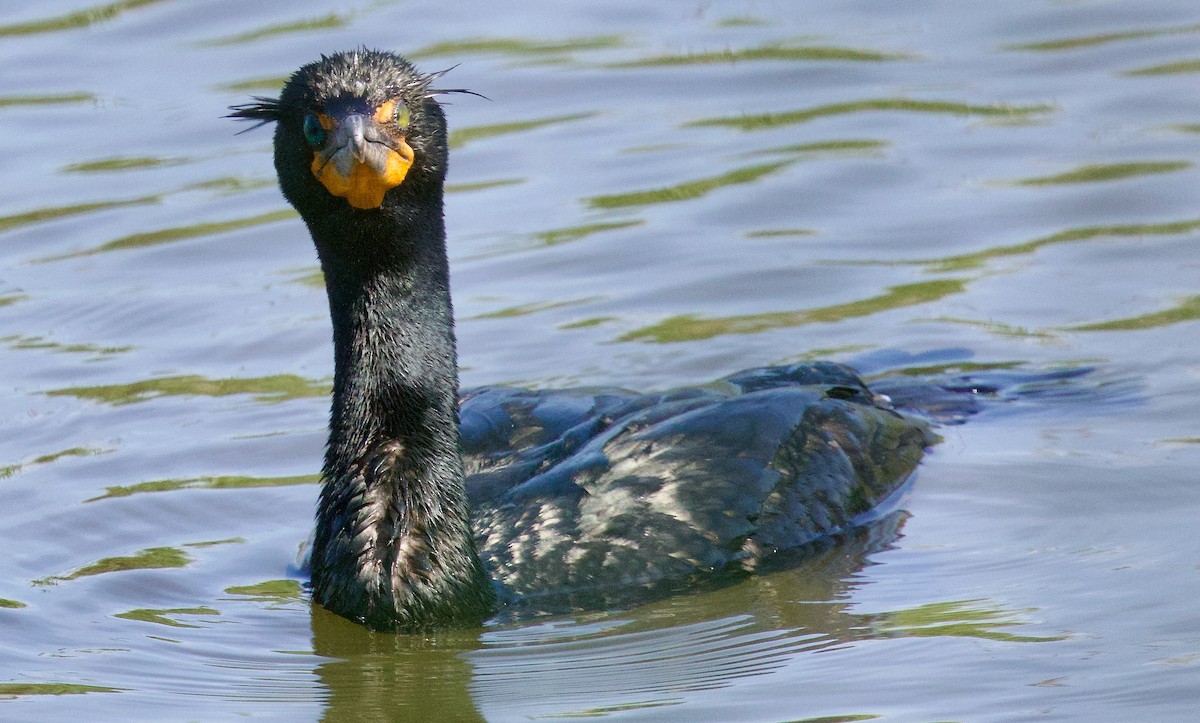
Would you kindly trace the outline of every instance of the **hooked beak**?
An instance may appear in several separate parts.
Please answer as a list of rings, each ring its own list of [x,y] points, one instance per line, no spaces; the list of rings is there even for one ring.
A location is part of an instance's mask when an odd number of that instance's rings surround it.
[[[402,183],[414,159],[413,151],[403,138],[397,139],[385,132],[371,116],[352,112],[339,120],[333,120],[333,127],[329,129],[329,139],[323,148],[315,152],[311,167],[312,173],[333,195],[346,198],[352,207],[362,209],[379,208],[386,192]]]

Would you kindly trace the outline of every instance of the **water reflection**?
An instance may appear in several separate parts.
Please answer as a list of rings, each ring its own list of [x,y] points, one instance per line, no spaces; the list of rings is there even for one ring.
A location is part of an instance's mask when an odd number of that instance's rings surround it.
[[[618,35],[597,35],[550,39],[541,39],[510,37],[479,37],[445,41],[417,48],[407,53],[408,57],[415,59],[496,55],[535,61],[540,64],[566,63],[572,52],[615,48],[624,45],[624,39]]]
[[[274,75],[253,78],[220,84],[217,88],[232,94],[241,95],[248,93],[256,93],[273,94],[278,92],[286,83],[288,75]]]
[[[734,169],[719,175],[685,182],[668,187],[595,196],[586,200],[587,204],[593,208],[608,209],[691,200],[702,197],[714,190],[729,186],[752,183],[766,176],[777,172],[790,165],[795,161],[780,161],[771,163],[753,165]]]
[[[246,601],[268,602],[275,604],[296,602],[301,600],[302,596],[301,584],[297,581],[290,579],[266,581],[252,585],[232,586],[225,589],[225,593],[239,596]]]
[[[621,341],[641,340],[665,343],[692,341],[728,334],[750,334],[772,329],[786,328],[821,322],[833,322],[931,302],[963,291],[967,282],[962,279],[941,279],[892,287],[879,296],[816,309],[772,312],[725,317],[699,317],[695,315],[679,315],[626,333],[619,337]]]
[[[6,95],[0,96],[0,109],[12,107],[53,105],[88,103],[93,103],[98,99],[93,94],[80,92],[71,93],[22,95]]]
[[[478,191],[483,191],[507,186],[518,185],[525,183],[527,179],[511,178],[503,178],[494,180],[455,184],[446,184],[445,189],[446,194],[461,193],[466,193]]]
[[[115,2],[98,5],[39,20],[0,26],[0,37],[54,32],[84,27],[111,20],[127,11],[163,2],[165,0],[120,0]]]
[[[311,620],[314,653],[330,660],[316,666],[316,673],[325,690],[326,704],[322,719],[332,721],[460,721],[483,720],[472,700],[470,689],[473,665],[463,654],[477,644],[479,632],[445,633],[429,637],[374,633],[314,605]]]
[[[161,168],[185,164],[191,161],[185,157],[133,157],[117,156],[85,162],[72,163],[63,168],[63,172],[74,173],[115,172],[154,168]]]
[[[1168,161],[1166,162],[1136,162],[1087,165],[1074,170],[1050,176],[1022,179],[1015,182],[1019,185],[1032,186],[1103,182],[1134,177],[1185,170],[1193,165],[1188,161]]]
[[[74,447],[63,450],[38,456],[28,462],[0,466],[0,479],[5,479],[37,465],[48,464],[66,457],[90,456],[102,454],[112,450],[83,447]]]
[[[262,40],[276,36],[343,27],[351,20],[352,15],[331,13],[322,17],[304,20],[274,24],[207,41],[204,45],[215,46],[224,46],[258,42]]]
[[[26,337],[15,335],[14,336],[0,337],[0,343],[5,343],[13,350],[47,350],[66,353],[79,353],[91,355],[94,360],[131,351],[135,347],[127,346],[101,347],[94,344],[84,343],[65,344],[48,340],[42,337]],[[0,299],[0,306],[4,305],[6,299]]]
[[[1052,52],[1067,51],[1122,42],[1142,40],[1163,36],[1181,34],[1200,34],[1200,24],[1185,25],[1104,33],[1059,39],[1010,45],[1008,49],[1038,52]]]
[[[207,607],[196,607],[192,608],[178,608],[156,609],[141,608],[115,614],[114,617],[118,618],[138,621],[179,628],[198,628],[202,625],[185,622],[179,619],[180,616],[203,616],[207,618],[214,618],[220,615],[220,611]],[[215,622],[210,619],[202,622],[209,623]]]
[[[476,261],[570,243],[602,233],[610,231],[617,231],[643,225],[645,221],[641,219],[590,223],[536,232],[512,241],[507,241],[484,249],[475,253],[454,259],[455,263]],[[447,192],[458,191],[457,187],[447,187]]]
[[[1065,639],[1065,636],[1034,636],[1007,632],[1003,629],[1024,625],[1019,612],[1005,610],[984,599],[930,603],[906,610],[895,611],[880,615],[873,625],[881,636],[934,637],[950,636],[976,638],[1009,642],[1051,642]]]
[[[104,494],[83,500],[85,502],[91,502],[146,493],[171,492],[181,490],[206,489],[248,489],[317,484],[321,480],[319,474],[272,477],[232,476],[222,476],[176,479],[154,480],[127,485],[108,486]]]
[[[1126,76],[1151,76],[1200,73],[1200,58],[1140,68],[1124,72]]]
[[[42,263],[81,257],[104,252],[159,245],[207,236],[216,235],[292,219],[297,215],[290,209],[279,209],[241,218],[212,222],[203,222],[165,228],[153,231],[130,234],[89,249],[38,259]]]
[[[1069,328],[1073,331],[1124,331],[1150,329],[1190,321],[1200,320],[1200,296],[1193,295],[1183,299],[1177,304],[1169,308],[1140,315],[1100,322],[1076,325]]]
[[[535,129],[567,123],[592,117],[595,113],[573,113],[541,118],[484,125],[472,126],[451,130],[449,137],[449,145],[451,149],[461,148],[472,141],[498,136],[526,132]]]
[[[746,677],[771,675],[797,656],[840,649],[857,641],[898,636],[949,635],[1027,642],[1052,640],[1004,632],[1022,616],[985,601],[953,602],[927,609],[858,615],[847,602],[874,554],[896,541],[906,516],[898,513],[841,545],[805,551],[813,557],[775,562],[776,567],[738,585],[673,598],[618,614],[485,632],[483,648],[466,654],[474,667],[473,694],[476,705],[490,716],[518,712],[528,716],[594,716],[609,712],[647,709],[680,704],[688,691],[718,690]]]
[[[122,689],[112,687],[70,683],[34,683],[0,683],[0,699],[10,699],[25,696],[55,696],[94,693],[115,693],[122,692]]]
[[[720,126],[745,131],[755,131],[799,124],[823,117],[878,111],[944,114],[1011,120],[1024,120],[1053,111],[1055,106],[1045,105],[1013,106],[1007,105],[984,105],[947,101],[929,101],[904,98],[873,98],[800,109],[751,115],[728,116],[700,119],[686,123],[686,127]]]
[[[877,151],[889,146],[887,141],[868,139],[838,139],[790,145],[770,148],[755,152],[754,155],[773,154],[779,153],[796,154],[838,153],[842,154],[863,153],[869,151]]]
[[[155,195],[136,198],[73,204],[60,206],[40,208],[6,216],[0,216],[0,232],[23,226],[105,210],[157,203],[161,200],[161,196]]]
[[[50,585],[90,576],[129,570],[137,570],[186,567],[193,559],[184,551],[174,547],[155,547],[139,551],[131,555],[107,557],[64,574],[52,576],[33,581],[34,586]]]
[[[844,599],[871,555],[894,542],[906,516],[896,512],[836,546],[826,542],[772,562],[770,569],[739,585],[718,584],[712,589],[668,599],[621,613],[597,613],[566,620],[498,627],[485,631],[448,632],[426,637],[376,634],[314,606],[311,620],[316,654],[339,659],[319,666],[319,676],[329,690],[328,720],[468,720],[520,711],[522,716],[594,716],[606,711],[648,709],[674,704],[685,691],[718,689],[744,677],[772,674],[797,653],[828,649],[872,635],[871,618],[849,614]]]
[[[607,66],[617,68],[674,66],[685,65],[701,65],[717,63],[732,63],[742,61],[830,61],[879,62],[897,60],[913,60],[913,56],[858,49],[826,46],[798,46],[773,43],[756,47],[735,50],[654,56],[638,60],[613,63]]]
[[[526,316],[549,310],[596,302],[604,297],[583,297],[585,298],[552,301],[538,302],[502,308],[495,311],[479,314],[471,318],[477,319],[500,318],[509,318]]]
[[[1042,248],[1058,244],[1097,240],[1115,237],[1134,238],[1144,236],[1164,236],[1185,235],[1200,228],[1200,218],[1170,222],[1093,226],[1069,229],[1018,244],[994,247],[980,251],[917,262],[926,265],[930,273],[948,272],[981,267],[991,259],[1032,253]]]
[[[836,547],[825,544],[787,561],[774,561],[775,569],[739,584],[672,598],[619,613],[602,613],[474,631],[447,632],[425,637],[373,633],[316,607],[311,612],[315,653],[332,659],[317,668],[330,697],[326,720],[468,720],[486,717],[590,717],[618,711],[645,710],[680,704],[688,691],[717,690],[743,678],[773,674],[798,655],[838,649],[860,640],[936,636],[974,637],[1009,642],[1045,642],[1058,638],[1022,635],[1004,630],[1022,624],[1023,612],[1009,611],[987,600],[952,601],[892,612],[857,615],[847,601],[871,555],[887,547],[898,538],[905,516],[897,512]]]
[[[202,396],[217,397],[245,394],[252,395],[258,402],[280,402],[294,399],[328,396],[331,385],[325,381],[316,381],[289,374],[280,374],[262,377],[211,379],[197,375],[170,376],[119,384],[70,387],[44,391],[47,396],[68,396],[119,405],[142,402],[164,396]]]

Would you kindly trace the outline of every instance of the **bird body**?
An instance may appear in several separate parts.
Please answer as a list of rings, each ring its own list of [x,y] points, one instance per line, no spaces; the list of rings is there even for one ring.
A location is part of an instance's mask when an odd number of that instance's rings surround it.
[[[501,592],[526,602],[532,596],[578,605],[587,600],[602,601],[631,589],[676,584],[710,572],[751,571],[765,558],[850,529],[908,478],[931,439],[926,428],[882,407],[848,368],[827,362],[753,371],[704,387],[644,395],[624,390],[571,390],[552,392],[489,388],[465,394],[462,430],[468,489],[477,549]]]
[[[622,390],[539,392],[495,388],[469,393],[460,408],[442,201],[447,161],[446,121],[436,98],[435,80],[392,53],[361,50],[324,57],[294,73],[279,97],[234,108],[234,117],[275,123],[275,164],[284,196],[297,209],[312,235],[324,274],[332,318],[335,371],[329,436],[311,560],[313,599],[328,609],[374,628],[416,631],[482,622],[500,606],[552,595],[601,595],[605,590],[677,582],[729,568],[749,569],[769,555],[846,529],[907,481],[932,437],[924,424],[901,416],[844,366],[822,363],[747,371],[706,387],[643,396]]]

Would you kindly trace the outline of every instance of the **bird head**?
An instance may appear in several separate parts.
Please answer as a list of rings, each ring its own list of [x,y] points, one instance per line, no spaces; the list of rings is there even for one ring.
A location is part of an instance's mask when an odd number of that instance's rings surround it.
[[[440,188],[445,176],[447,151],[445,118],[434,96],[468,90],[431,88],[431,83],[444,73],[422,74],[409,61],[394,53],[362,49],[328,56],[304,66],[291,76],[277,99],[258,97],[253,103],[232,107],[230,117],[276,123],[275,162],[284,195],[299,209],[323,207],[332,200],[362,211],[383,207],[393,189]]]

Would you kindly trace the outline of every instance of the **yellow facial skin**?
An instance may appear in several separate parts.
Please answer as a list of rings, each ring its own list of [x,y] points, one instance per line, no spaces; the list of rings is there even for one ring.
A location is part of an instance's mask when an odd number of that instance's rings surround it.
[[[387,191],[402,183],[413,160],[411,148],[402,141],[400,151],[388,150],[386,165],[381,172],[361,162],[356,162],[349,176],[342,176],[332,164],[326,163],[317,155],[310,169],[332,195],[346,198],[352,207],[363,209],[379,208]]]
[[[330,144],[341,143],[341,147],[328,151],[316,151],[310,168],[314,176],[335,196],[344,197],[351,206],[360,209],[379,208],[387,191],[401,184],[414,160],[413,151],[403,138],[396,139],[385,130],[397,123],[396,109],[398,100],[391,100],[378,107],[368,123],[375,122],[378,131],[368,140],[360,134],[345,140],[338,133],[338,122],[323,113],[317,116],[320,123],[330,136]],[[333,159],[340,154],[350,154],[352,160],[343,158],[340,164]],[[381,138],[387,136],[392,142],[384,144]],[[403,120],[407,122],[407,110],[403,109]],[[350,169],[346,175],[342,173],[348,164]]]

